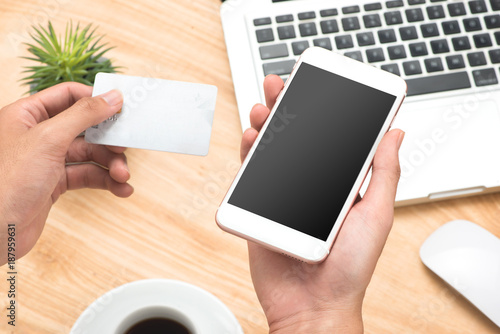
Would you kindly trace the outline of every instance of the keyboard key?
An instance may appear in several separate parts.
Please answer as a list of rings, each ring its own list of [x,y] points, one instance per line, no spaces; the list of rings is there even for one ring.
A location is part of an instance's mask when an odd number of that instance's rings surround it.
[[[409,46],[410,52],[413,57],[424,56],[428,54],[427,48],[425,43],[423,42],[418,42],[420,43],[415,43],[409,44]]]
[[[411,26],[409,27],[403,27],[399,29],[400,35],[402,40],[404,41],[408,40],[417,39],[418,37],[418,35],[415,27]]]
[[[264,29],[256,30],[257,41],[260,43],[272,41],[274,41],[274,37],[273,30],[270,28],[266,28],[268,29]]]
[[[477,31],[482,29],[481,24],[478,18],[469,18],[463,20],[463,23],[466,31]]]
[[[465,7],[463,3],[451,3],[447,5],[450,16],[452,16],[453,17],[466,15],[466,12]]]
[[[470,66],[474,67],[477,66],[482,66],[487,64],[485,56],[483,52],[475,52],[467,54],[467,56]]]
[[[380,43],[387,43],[394,42],[396,41],[396,37],[395,33],[393,29],[388,29],[384,30],[378,31],[378,34]]]
[[[294,18],[292,14],[286,14],[288,15],[284,15],[276,16],[276,22],[278,23],[291,22],[295,19]]]
[[[298,14],[298,16],[299,20],[303,20],[312,19],[316,18],[316,15],[314,11],[311,11],[307,12],[303,12]]]
[[[349,14],[356,13],[360,12],[360,7],[356,5],[352,6],[344,7],[342,9],[342,13],[345,14]]]
[[[429,73],[441,71],[445,70],[443,68],[442,62],[440,58],[431,58],[429,59],[425,59],[424,61],[427,72]]]
[[[500,10],[500,0],[490,0],[490,3],[493,10],[496,11]]]
[[[406,62],[403,63],[403,67],[404,71],[407,76],[419,74],[423,73],[422,72],[421,67],[419,61],[415,60],[414,61],[410,61]]]
[[[338,50],[342,49],[351,48],[353,47],[353,43],[352,38],[350,35],[343,35],[341,36],[336,36],[335,38],[335,42]]]
[[[400,76],[400,72],[397,64],[386,64],[381,66],[381,69],[386,71],[397,75]]]
[[[495,71],[495,69],[491,68],[486,69],[476,70],[472,72],[476,86],[484,86],[498,84],[498,80]]]
[[[360,28],[359,21],[357,17],[348,17],[346,18],[342,18],[342,24],[344,31],[348,31],[361,29]]]
[[[403,45],[396,45],[398,46],[394,46],[388,47],[388,53],[390,60],[399,59],[407,58],[405,49]]]
[[[471,13],[475,14],[480,13],[486,12],[487,10],[485,2],[482,0],[476,0],[474,1],[469,1],[469,7],[471,11]]]
[[[447,41],[444,39],[440,39],[442,40],[435,40],[430,43],[434,54],[436,54],[445,53],[450,51],[448,45]]]
[[[415,5],[424,4],[425,2],[425,0],[408,0],[409,5]]]
[[[405,11],[407,19],[408,22],[412,22],[423,21],[424,19],[423,13],[421,9],[419,8],[410,8],[412,9],[408,9]]]
[[[330,50],[332,50],[332,45],[330,39],[331,38],[320,38],[318,39],[314,39],[313,44],[314,42],[314,46],[321,47]]]
[[[282,26],[278,27],[278,31],[279,39],[281,40],[295,38],[296,36],[295,32],[294,27],[293,25],[288,25],[286,26]]]
[[[471,46],[469,40],[467,36],[462,36],[464,37],[460,37],[452,38],[452,43],[455,51],[458,51],[471,49]]]
[[[382,9],[382,7],[381,3],[372,3],[368,4],[365,4],[364,7],[365,11],[372,11]]]
[[[381,26],[381,20],[379,15],[377,14],[369,14],[371,15],[367,15],[363,16],[363,18],[364,24],[366,28],[379,27]]]
[[[391,1],[387,1],[386,3],[386,7],[389,8],[403,7],[403,5],[404,5],[402,0],[393,0]]]
[[[283,43],[284,44],[269,45],[260,47],[259,50],[262,61],[263,60],[281,57],[286,57],[289,55],[287,45]]]
[[[338,13],[337,9],[325,9],[320,11],[320,16],[323,17],[327,17],[334,16],[338,15]]]
[[[427,12],[429,19],[435,19],[444,18],[445,16],[443,7],[440,5],[437,5],[433,6],[427,7]]]
[[[495,39],[497,44],[500,45],[500,31],[498,31],[494,33]]]
[[[385,59],[384,54],[382,48],[373,48],[375,49],[370,49],[366,50],[366,54],[368,62],[371,63],[375,62],[384,61]]]
[[[485,33],[486,34],[482,34],[474,35],[473,37],[474,43],[476,47],[477,48],[490,47],[492,46],[492,42],[490,37],[489,34]]]
[[[499,28],[500,26],[500,15],[496,15],[485,16],[484,18],[485,22],[487,28],[490,29]]]
[[[385,20],[387,25],[391,25],[400,24],[403,22],[402,18],[401,13],[397,11],[392,11],[394,12],[388,12],[384,13]]]
[[[454,20],[455,21],[450,21],[442,22],[442,24],[443,32],[447,35],[453,34],[460,33],[460,27],[458,21]]]
[[[431,93],[448,91],[467,88],[471,87],[470,79],[466,71],[462,72],[458,72],[424,77],[412,79],[405,79],[408,86],[407,96],[421,95]]]
[[[339,31],[338,25],[336,20],[334,19],[330,19],[332,20],[321,21],[320,25],[323,34],[334,33]]]
[[[356,35],[359,47],[360,46],[366,46],[375,44],[375,42],[374,37],[372,32],[369,32],[365,33],[359,33]]]
[[[309,46],[309,42],[307,41],[299,41],[297,42],[293,42],[292,45],[292,50],[294,54],[295,55],[297,56],[302,54]]]
[[[363,62],[363,60],[362,55],[360,51],[354,51],[352,52],[348,52],[344,53],[344,55],[358,61]]]
[[[430,2],[434,2],[432,3],[437,2],[442,2],[447,0],[430,0]]]
[[[299,30],[302,37],[312,36],[317,35],[317,33],[316,26],[314,22],[308,22],[310,23],[305,23],[299,24]]]
[[[489,53],[490,59],[493,64],[500,63],[500,49],[496,49],[494,50],[490,50]]]
[[[451,56],[447,56],[446,59],[448,67],[450,70],[454,69],[465,68],[465,63],[462,55],[453,55]]]
[[[253,20],[254,26],[259,26],[264,25],[271,24],[271,18],[269,17],[265,17],[263,18],[258,18]]]
[[[421,26],[421,30],[423,37],[434,37],[439,35],[437,24],[433,23],[429,23],[431,24],[422,24]]]
[[[295,64],[295,60],[284,60],[286,61],[281,61],[263,64],[263,69],[265,77],[266,76],[270,74],[282,75],[286,75],[291,73]]]

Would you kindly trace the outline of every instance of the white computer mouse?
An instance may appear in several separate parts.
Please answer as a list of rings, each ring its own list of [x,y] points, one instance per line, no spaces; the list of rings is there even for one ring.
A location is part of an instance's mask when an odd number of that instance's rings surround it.
[[[426,239],[420,250],[420,257],[424,264],[464,296],[498,326],[500,327],[500,239],[483,228],[471,222],[463,220],[456,220],[447,223],[439,228]]]

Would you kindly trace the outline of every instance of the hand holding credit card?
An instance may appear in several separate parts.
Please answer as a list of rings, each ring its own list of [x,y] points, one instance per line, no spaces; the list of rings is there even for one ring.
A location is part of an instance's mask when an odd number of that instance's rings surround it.
[[[94,86],[93,97],[117,88],[122,92],[124,99],[122,111],[105,121],[86,130],[84,139],[89,143],[163,151],[204,156],[208,154],[217,91],[217,87],[211,85],[190,83],[158,79],[103,73],[99,73],[96,77]]]

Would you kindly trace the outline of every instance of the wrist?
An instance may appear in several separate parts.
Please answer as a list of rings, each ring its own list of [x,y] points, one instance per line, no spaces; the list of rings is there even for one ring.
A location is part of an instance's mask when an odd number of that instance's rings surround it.
[[[269,334],[275,334],[302,333],[317,333],[315,334],[329,333],[358,334],[363,333],[363,323],[362,318],[361,305],[352,308],[320,310],[312,310],[288,317],[279,321],[275,321],[269,324]]]

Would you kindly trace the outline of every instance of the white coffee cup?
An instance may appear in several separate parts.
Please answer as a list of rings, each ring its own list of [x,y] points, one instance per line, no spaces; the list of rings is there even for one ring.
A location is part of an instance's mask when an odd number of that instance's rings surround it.
[[[93,302],[80,316],[71,330],[71,334],[93,334],[97,333],[124,334],[134,325],[144,320],[154,318],[164,318],[173,320],[183,325],[193,334],[243,334],[242,329],[235,317],[227,307],[222,302],[209,292],[193,285],[181,281],[162,279],[148,279],[125,284],[106,293]]]
[[[116,330],[113,334],[124,334],[133,326],[147,319],[158,318],[170,319],[186,327],[190,334],[198,334],[199,332],[196,327],[196,324],[190,319],[189,315],[187,315],[174,308],[162,306],[150,306],[148,307],[142,307],[124,316]]]

